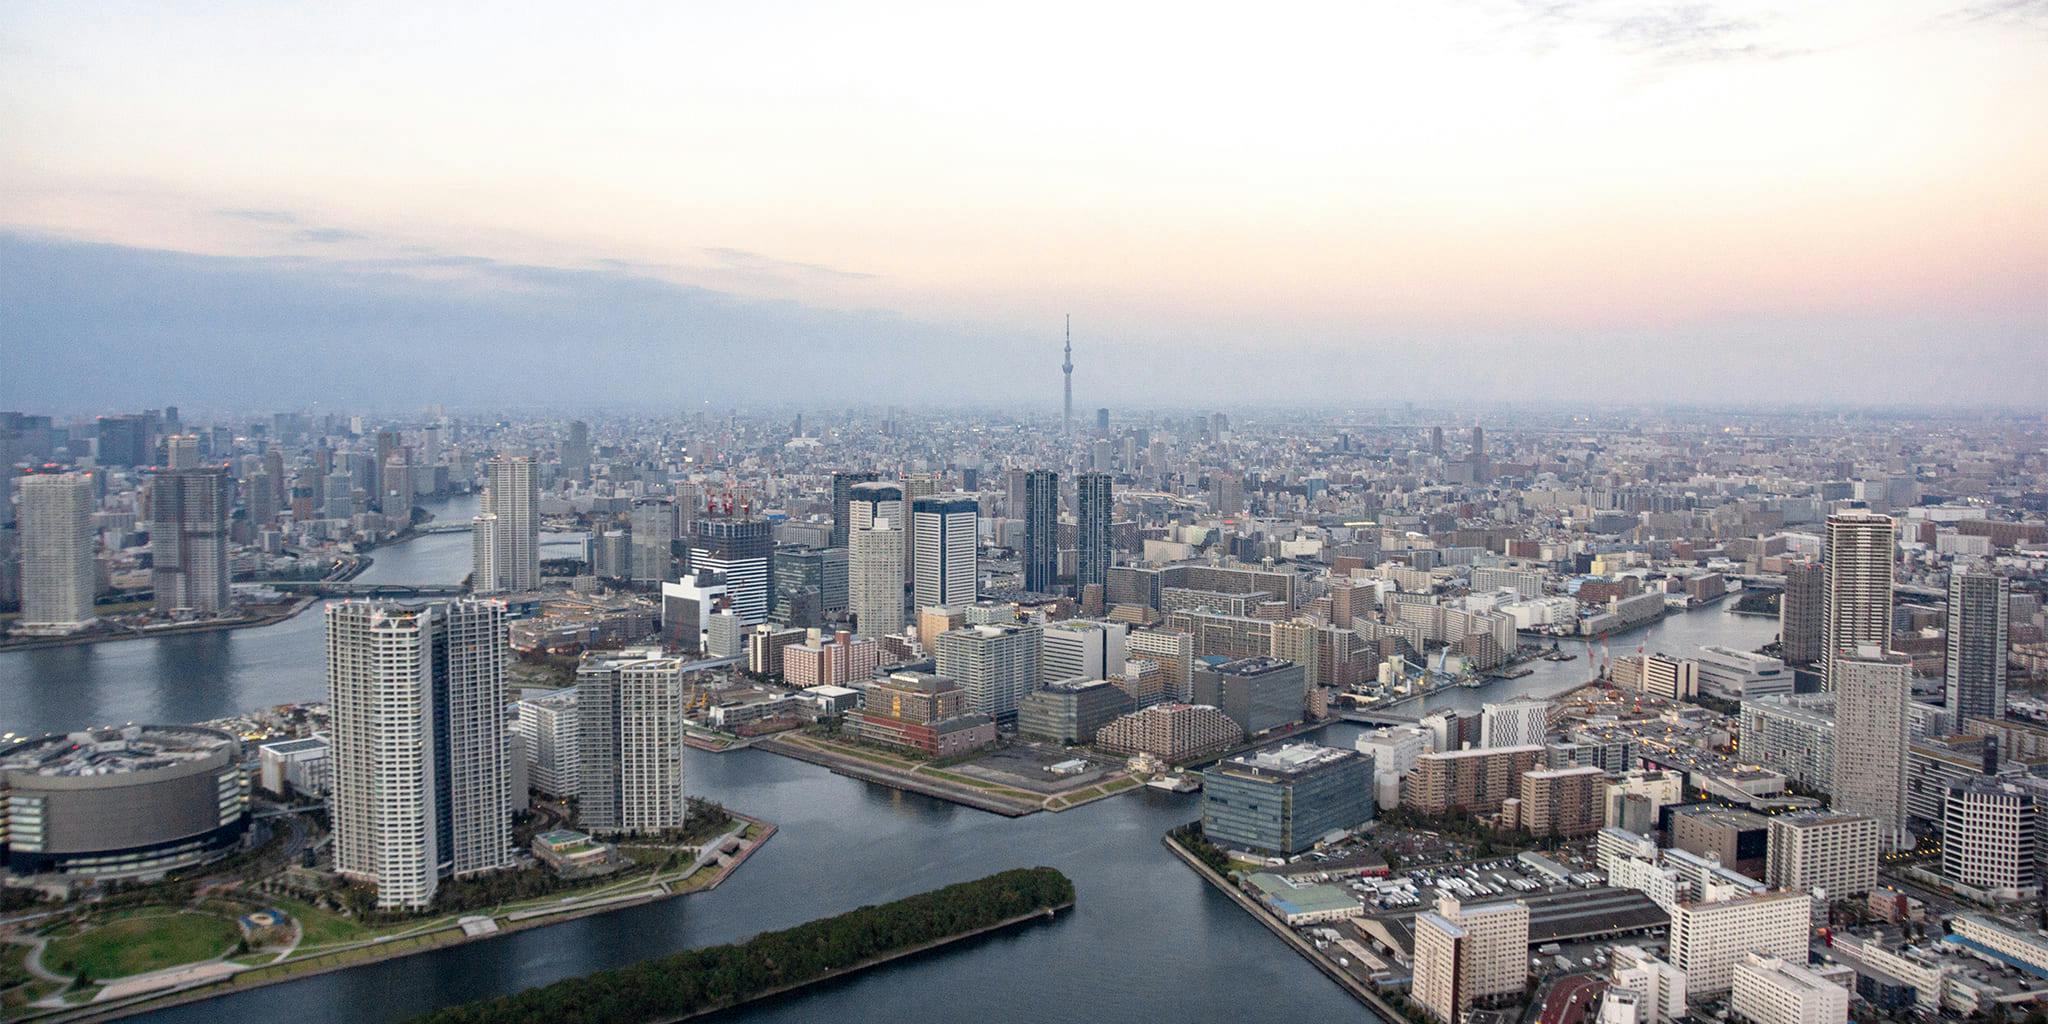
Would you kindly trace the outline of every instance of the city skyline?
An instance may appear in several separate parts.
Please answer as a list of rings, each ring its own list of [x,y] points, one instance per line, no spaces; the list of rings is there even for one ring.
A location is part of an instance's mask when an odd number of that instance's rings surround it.
[[[1121,12],[1074,33],[1058,14],[998,27],[972,12],[796,10],[809,30],[787,35],[752,12],[642,12],[563,41],[525,11],[396,15],[283,6],[95,21],[63,6],[9,9],[11,107],[0,162],[9,213],[0,218],[0,300],[16,311],[5,376],[20,382],[61,354],[89,353],[210,403],[233,393],[218,366],[241,358],[267,367],[284,393],[336,383],[373,401],[557,401],[561,388],[612,383],[620,406],[773,395],[752,367],[835,357],[846,368],[817,389],[834,400],[871,392],[901,366],[962,401],[1031,399],[1056,413],[1061,314],[1074,313],[1082,409],[1171,388],[1199,401],[1236,395],[1216,366],[1254,355],[1297,364],[1275,402],[1329,401],[1365,390],[1456,390],[1471,400],[1569,399],[1606,358],[1627,355],[1641,399],[1871,401],[1890,393],[1939,404],[2037,402],[2044,374],[2033,354],[2048,323],[2048,214],[2035,183],[2048,173],[2048,137],[2028,101],[2048,89],[2038,6],[1958,2],[1827,9],[1748,3],[1657,5],[1476,3],[1384,12],[1310,6],[1264,25],[1225,19]],[[88,409],[137,395],[74,392],[64,380],[36,396]],[[973,373],[989,351],[1017,360],[1020,374]],[[403,379],[364,369],[392,358],[426,371]],[[527,68],[589,65],[603,72],[580,80]],[[609,375],[605,365],[656,365],[655,375]],[[503,357],[482,365],[468,356],[479,342]],[[546,383],[520,369],[556,358]]]

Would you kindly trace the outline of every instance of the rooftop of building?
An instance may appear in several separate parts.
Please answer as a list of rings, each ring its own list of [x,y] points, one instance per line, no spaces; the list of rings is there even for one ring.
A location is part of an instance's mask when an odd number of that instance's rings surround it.
[[[331,745],[325,737],[314,736],[262,744],[260,749],[282,755],[302,753],[326,749]]]
[[[1039,692],[1075,694],[1099,690],[1106,687],[1113,688],[1115,684],[1105,679],[1088,679],[1079,677],[1052,682],[1041,688]]]
[[[1423,759],[1432,760],[1470,759],[1488,756],[1521,753],[1542,754],[1546,748],[1541,745],[1521,745],[1498,747],[1471,747],[1453,751],[1441,751],[1427,753],[1420,755]]]
[[[952,678],[931,673],[916,671],[905,671],[891,674],[884,679],[875,682],[872,686],[934,694],[958,688],[957,683]]]
[[[1770,820],[1749,810],[1711,805],[1693,805],[1674,808],[1672,813],[1699,822],[1714,826],[1744,830],[1759,830],[1767,828]]]
[[[1210,670],[1219,673],[1244,676],[1265,674],[1288,669],[1295,666],[1294,661],[1263,656],[1257,656],[1228,662],[1212,666]]]
[[[205,759],[237,744],[236,738],[227,732],[198,726],[129,725],[121,727],[80,731],[28,739],[0,749],[0,772],[18,772],[47,777],[82,777],[146,772]]]
[[[1326,883],[1296,882],[1275,873],[1259,872],[1251,875],[1249,881],[1269,901],[1286,914],[1300,914],[1361,909],[1360,901],[1341,887]]]
[[[1291,778],[1315,772],[1357,757],[1353,751],[1307,743],[1295,743],[1261,750],[1229,759],[1209,771],[1223,774],[1264,779],[1275,778]]]

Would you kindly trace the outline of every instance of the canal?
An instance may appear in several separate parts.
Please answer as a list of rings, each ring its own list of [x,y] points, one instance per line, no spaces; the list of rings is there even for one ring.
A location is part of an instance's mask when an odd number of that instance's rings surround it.
[[[1008,819],[834,775],[822,768],[752,750],[720,755],[688,750],[685,767],[688,790],[780,825],[777,835],[719,890],[165,1010],[148,1019],[170,1022],[283,1019],[298,1022],[383,1022],[691,947],[731,940],[1012,867],[1050,865],[1076,880],[1078,908],[1056,921],[1001,933],[750,1008],[746,1019],[763,1021],[1028,1022],[1372,1019],[1369,1013],[1163,850],[1160,834],[1198,815],[1198,797],[1145,790],[1066,812]],[[32,733],[114,721],[191,721],[323,694],[320,617],[316,608],[286,623],[256,629],[0,655],[0,728]],[[1675,616],[1611,644],[1618,656],[1640,644],[1677,653],[1707,642],[1749,648],[1768,640],[1776,624],[1713,610]],[[366,580],[446,583],[468,571],[468,537],[432,535],[380,550]],[[1574,663],[1540,663],[1532,676],[1435,698],[1468,706],[1520,692],[1547,695],[1574,687],[1589,672],[1583,653]],[[1359,730],[1344,724],[1330,726],[1325,741],[1348,746]],[[435,509],[443,517],[469,514],[467,498]]]

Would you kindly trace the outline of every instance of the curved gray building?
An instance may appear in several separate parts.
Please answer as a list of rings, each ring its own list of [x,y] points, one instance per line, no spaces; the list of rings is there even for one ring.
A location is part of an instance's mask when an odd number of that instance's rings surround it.
[[[237,844],[248,823],[248,793],[237,737],[223,731],[195,726],[129,726],[44,736],[0,748],[0,845],[8,869],[17,874],[53,872],[103,878],[153,877],[224,855]]]

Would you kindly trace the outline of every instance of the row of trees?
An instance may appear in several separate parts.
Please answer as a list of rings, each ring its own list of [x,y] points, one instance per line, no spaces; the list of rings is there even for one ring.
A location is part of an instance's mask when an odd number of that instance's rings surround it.
[[[678,1018],[730,1006],[781,988],[803,984],[868,961],[989,927],[1010,919],[1072,902],[1073,883],[1054,868],[1013,870],[775,932],[764,933],[744,942],[689,951],[484,1002],[444,1009],[417,1019],[417,1024],[629,1024]]]
[[[1218,847],[1207,840],[1199,820],[1174,828],[1170,833],[1171,838],[1217,874],[1228,877],[1232,869],[1230,858]]]

